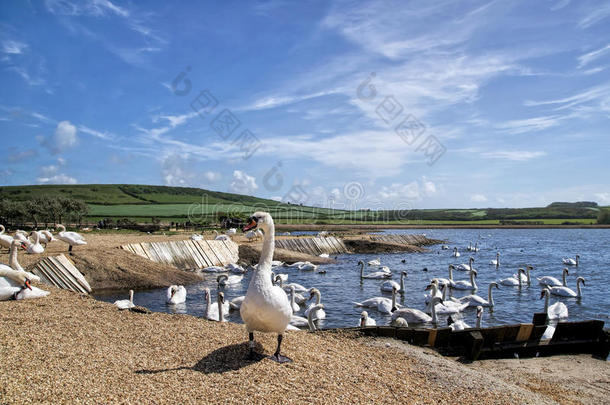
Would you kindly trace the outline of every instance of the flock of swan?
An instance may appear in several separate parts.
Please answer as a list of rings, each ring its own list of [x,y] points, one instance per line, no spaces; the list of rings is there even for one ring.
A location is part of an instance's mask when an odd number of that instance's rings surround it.
[[[40,282],[40,278],[36,275],[30,272],[25,271],[18,261],[18,255],[19,249],[24,250],[26,254],[42,254],[49,243],[60,240],[68,244],[70,255],[73,246],[86,244],[86,241],[79,233],[66,231],[64,226],[60,224],[56,227],[60,230],[54,235],[48,230],[26,232],[22,230],[17,230],[12,236],[5,233],[5,227],[0,224],[0,246],[4,248],[8,249],[9,263],[5,264],[0,263],[0,301],[9,300],[17,300],[38,298],[46,296],[50,293],[30,284],[33,282]]]

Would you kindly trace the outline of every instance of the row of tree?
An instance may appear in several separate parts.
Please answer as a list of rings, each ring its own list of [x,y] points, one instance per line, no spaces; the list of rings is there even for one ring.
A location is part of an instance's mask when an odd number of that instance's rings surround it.
[[[81,224],[83,219],[89,212],[89,208],[87,204],[82,201],[71,198],[48,196],[40,196],[28,200],[20,201],[16,201],[5,199],[0,200],[0,223],[6,224],[11,227],[16,227],[25,224],[33,224],[35,228],[42,224],[46,227],[50,224],[56,224],[64,222]]]

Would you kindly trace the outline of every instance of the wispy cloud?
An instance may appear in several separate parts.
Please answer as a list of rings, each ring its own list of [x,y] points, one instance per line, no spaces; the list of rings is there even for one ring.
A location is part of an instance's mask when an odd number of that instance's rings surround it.
[[[594,4],[591,10],[589,10],[585,16],[579,21],[579,26],[584,29],[588,28],[596,24],[610,16],[610,4],[606,3],[604,4],[592,3]]]
[[[558,125],[564,117],[557,115],[553,116],[545,116],[516,120],[511,120],[493,125],[498,129],[511,134],[519,134],[531,132],[541,131]]]
[[[499,150],[495,151],[492,151],[480,153],[483,157],[495,159],[501,159],[515,161],[523,161],[545,156],[547,152],[541,151],[535,151],[513,150]]]
[[[83,125],[80,125],[78,128],[79,131],[103,140],[111,140],[115,139],[113,135],[106,132],[102,132],[95,130],[94,130]]]
[[[579,105],[607,100],[610,96],[610,84],[605,84],[592,87],[568,97],[543,101],[536,101],[528,100],[523,104],[527,106],[532,106],[555,105],[557,110],[568,109]]]
[[[126,9],[116,5],[108,0],[88,0],[80,1],[58,0],[46,0],[45,3],[47,10],[53,14],[69,16],[77,16],[84,15],[100,17],[110,15],[117,15],[123,17],[128,17],[129,13]]]
[[[610,51],[610,44],[609,44],[604,47],[601,48],[582,55],[578,57],[579,64],[577,68],[581,68],[585,66],[595,60],[599,58]]]
[[[27,44],[24,43],[19,41],[11,40],[5,40],[3,41],[2,42],[2,52],[15,55],[22,54],[25,49],[27,48]]]

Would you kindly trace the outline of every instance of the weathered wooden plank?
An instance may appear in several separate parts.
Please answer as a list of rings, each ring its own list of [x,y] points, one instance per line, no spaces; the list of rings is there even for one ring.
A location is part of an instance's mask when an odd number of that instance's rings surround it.
[[[222,263],[222,258],[220,254],[217,250],[215,245],[215,241],[206,241],[209,248],[210,249],[205,252],[212,252],[208,254],[208,257],[213,257],[213,265],[217,265],[221,263]]]
[[[528,340],[532,332],[534,324],[521,324],[515,340],[518,341],[523,341]]]
[[[63,281],[66,286],[66,289],[79,292],[87,292],[84,287],[80,286],[76,279],[69,274],[65,271],[63,271],[63,267],[61,263],[54,257],[49,257],[47,258],[53,265],[55,274]]]
[[[206,263],[204,259],[198,250],[195,241],[187,241],[185,244],[185,249],[188,253],[187,254],[191,255],[196,265],[195,269],[200,269],[206,267]]]
[[[206,263],[206,267],[213,266],[214,264],[215,258],[208,245],[206,240],[201,240],[203,241],[196,241],[195,243],[197,248],[204,259],[205,259]]]
[[[62,263],[64,267],[78,282],[87,292],[91,292],[92,290],[89,284],[85,278],[82,274],[67,257],[62,254],[62,255],[57,256],[57,260]]]

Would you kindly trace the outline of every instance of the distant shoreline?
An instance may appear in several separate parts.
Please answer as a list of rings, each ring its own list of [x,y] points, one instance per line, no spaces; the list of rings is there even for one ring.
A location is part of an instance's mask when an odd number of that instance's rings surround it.
[[[533,225],[505,225],[491,224],[487,225],[483,224],[477,225],[427,225],[383,224],[276,224],[276,229],[300,231],[335,230],[341,230],[341,231],[353,229],[360,230],[400,229],[610,229],[610,224],[591,224],[565,225],[555,224]]]

